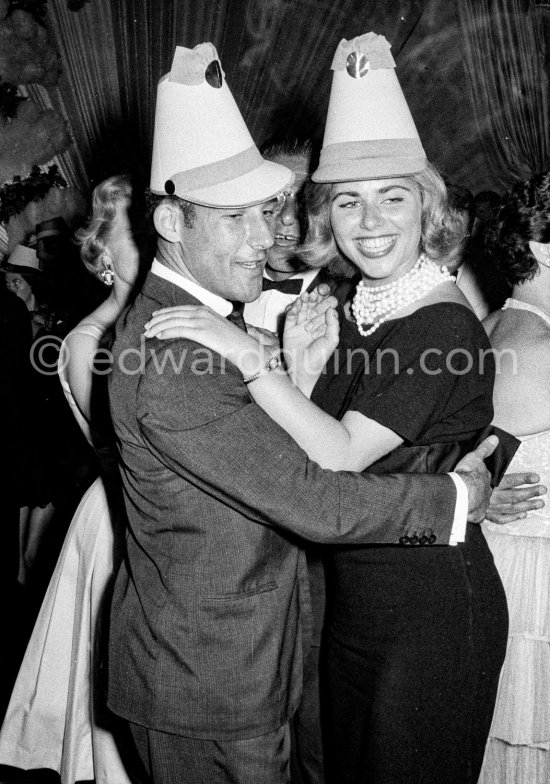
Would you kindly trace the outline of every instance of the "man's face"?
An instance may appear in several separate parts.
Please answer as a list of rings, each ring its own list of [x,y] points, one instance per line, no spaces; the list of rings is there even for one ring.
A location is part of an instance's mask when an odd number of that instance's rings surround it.
[[[262,204],[249,207],[221,209],[195,205],[196,216],[192,228],[183,228],[181,244],[183,255],[183,264],[189,277],[211,292],[231,301],[251,302],[261,294],[263,273],[267,257],[267,249],[273,245],[275,215],[278,208],[277,199]]]
[[[16,294],[26,304],[28,309],[31,310],[34,305],[34,300],[32,288],[22,275],[16,272],[9,271],[4,273],[6,288]]]
[[[296,265],[295,252],[303,239],[303,228],[300,212],[300,201],[303,195],[303,189],[307,181],[310,163],[310,155],[302,153],[297,154],[284,154],[272,156],[268,159],[291,169],[294,175],[294,180],[292,184],[285,192],[286,198],[283,206],[276,218],[275,225],[275,243],[268,253],[268,264],[273,270],[281,272],[295,272],[300,265]]]

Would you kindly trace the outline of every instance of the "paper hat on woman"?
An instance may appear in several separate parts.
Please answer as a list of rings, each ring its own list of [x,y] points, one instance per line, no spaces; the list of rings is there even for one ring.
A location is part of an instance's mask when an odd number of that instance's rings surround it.
[[[383,36],[368,33],[350,41],[342,40],[337,48],[331,67],[334,72],[324,137],[319,166],[311,178],[316,182],[338,182],[409,175],[423,170],[428,163],[408,106],[395,73],[395,63],[390,52],[391,46]]]
[[[286,167],[264,160],[255,145],[226,82],[216,50],[211,43],[203,43],[192,49],[176,47],[171,71],[159,81],[157,96],[151,179],[151,192],[161,195],[176,195],[193,203],[216,207],[246,206],[270,200],[284,190],[292,179],[292,174]]]
[[[2,271],[9,272],[32,273],[32,274],[41,273],[40,262],[34,249],[19,244],[14,247],[9,256],[4,262]]]

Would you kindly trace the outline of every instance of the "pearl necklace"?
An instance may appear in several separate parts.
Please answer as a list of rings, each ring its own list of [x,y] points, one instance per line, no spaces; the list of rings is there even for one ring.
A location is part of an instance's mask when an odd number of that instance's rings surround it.
[[[454,280],[446,266],[440,266],[422,253],[413,268],[395,280],[379,286],[368,286],[362,279],[358,284],[351,308],[360,334],[365,337],[371,335],[383,323],[388,320],[398,311],[419,300],[434,288],[444,282]],[[364,329],[364,324],[373,325],[368,329]]]

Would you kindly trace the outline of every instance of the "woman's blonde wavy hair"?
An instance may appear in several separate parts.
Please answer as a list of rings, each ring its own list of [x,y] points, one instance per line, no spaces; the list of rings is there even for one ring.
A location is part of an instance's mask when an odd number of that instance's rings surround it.
[[[96,274],[102,269],[102,263],[107,247],[112,224],[122,203],[126,206],[130,204],[132,196],[132,187],[130,179],[127,175],[117,175],[104,180],[94,188],[92,196],[92,213],[87,226],[75,232],[75,241],[81,245],[80,252],[83,263],[91,273]]]
[[[443,179],[431,163],[423,171],[406,177],[418,185],[421,196],[421,251],[432,259],[452,268],[458,264],[467,232],[464,217],[449,206],[446,187]],[[300,256],[307,265],[314,268],[327,267],[332,274],[339,277],[352,277],[358,270],[340,251],[335,241],[330,222],[330,207],[334,184],[309,182],[305,192],[308,220],[308,227],[306,239],[300,250]]]

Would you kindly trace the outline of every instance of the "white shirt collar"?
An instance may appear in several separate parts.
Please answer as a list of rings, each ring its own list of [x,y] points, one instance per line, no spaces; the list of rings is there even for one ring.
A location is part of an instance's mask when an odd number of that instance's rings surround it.
[[[204,304],[220,315],[226,317],[232,312],[233,308],[232,304],[228,301],[219,296],[214,294],[193,281],[178,273],[160,262],[155,258],[151,267],[151,272],[183,289]]]

